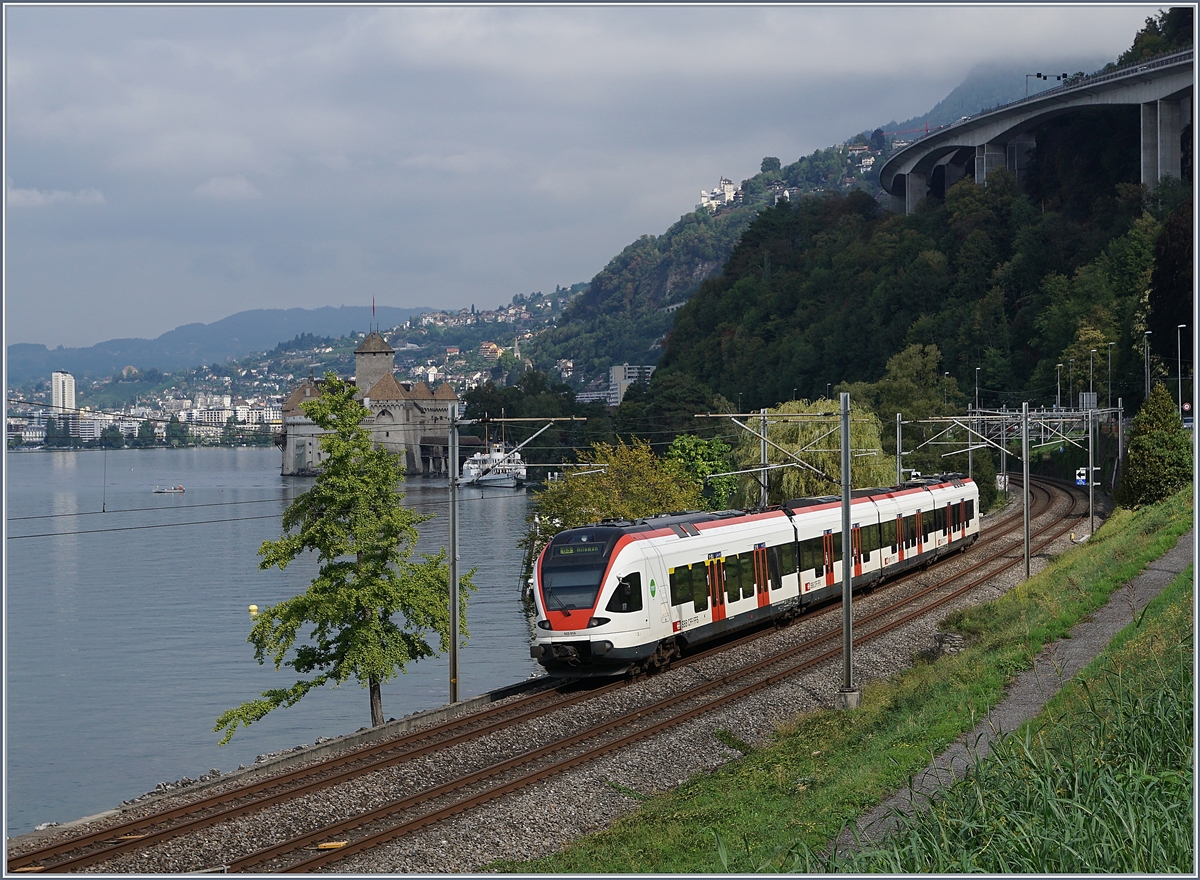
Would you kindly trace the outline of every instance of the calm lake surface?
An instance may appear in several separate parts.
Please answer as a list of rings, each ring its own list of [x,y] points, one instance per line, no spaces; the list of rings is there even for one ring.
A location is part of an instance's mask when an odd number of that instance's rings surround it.
[[[281,535],[280,515],[291,499],[311,485],[311,480],[281,476],[278,449],[179,449],[10,453],[6,457],[8,539],[5,556],[5,783],[7,834],[23,834],[42,822],[65,822],[115,807],[162,782],[252,764],[257,755],[314,742],[317,737],[347,734],[370,724],[368,696],[356,683],[317,689],[292,708],[276,710],[220,748],[212,728],[217,715],[266,689],[294,684],[295,672],[256,664],[250,644],[248,605],[268,606],[305,590],[316,571],[315,559],[301,558],[284,571],[257,569],[259,545]],[[460,696],[464,698],[522,680],[541,669],[528,655],[529,627],[518,589],[522,554],[516,547],[530,502],[522,491],[463,489],[460,493],[460,570],[478,569],[468,612],[469,639],[460,654]],[[383,688],[384,717],[398,717],[448,702],[448,662],[445,657],[419,661]],[[444,482],[415,478],[404,486],[410,506],[435,518],[422,524],[419,550],[434,553],[448,541],[448,493]],[[185,485],[185,494],[153,494],[154,487]]]

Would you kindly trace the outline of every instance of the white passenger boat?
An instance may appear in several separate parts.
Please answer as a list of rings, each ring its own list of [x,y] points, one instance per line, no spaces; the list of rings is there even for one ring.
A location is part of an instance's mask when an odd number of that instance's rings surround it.
[[[153,490],[154,493],[162,494],[163,493],[170,493],[179,494],[185,492],[185,488],[181,485],[176,486],[162,487],[155,487]]]
[[[517,450],[505,451],[504,443],[492,443],[488,452],[475,453],[463,463],[460,485],[471,485],[512,488],[524,482],[526,478],[526,465]]]

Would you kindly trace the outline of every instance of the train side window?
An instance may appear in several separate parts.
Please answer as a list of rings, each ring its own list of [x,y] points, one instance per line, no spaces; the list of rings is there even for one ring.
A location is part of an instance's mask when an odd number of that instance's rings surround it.
[[[975,501],[972,499],[966,501],[966,524],[969,525],[974,520],[975,514]]]
[[[804,571],[813,570],[817,578],[824,575],[824,559],[822,541],[821,537],[804,540],[799,547],[801,556],[800,569]]]
[[[786,546],[783,548],[776,546],[767,549],[768,574],[770,583],[770,590],[777,590],[781,588],[782,584],[780,557],[781,549],[786,551]]]
[[[900,536],[902,531],[902,521],[900,517],[897,517],[895,521],[894,529],[889,530],[892,532],[891,551],[894,555],[897,552],[900,540]]]
[[[908,549],[916,546],[916,516],[914,514],[904,518],[904,546]]]
[[[948,536],[950,523],[950,517],[948,516],[949,506],[948,506],[939,510],[943,536]]]
[[[741,599],[741,555],[726,556],[724,567],[726,601],[730,603]]]
[[[840,532],[832,534],[833,544],[833,561],[836,563],[842,559],[842,536]]]
[[[709,586],[708,582],[709,568],[705,563],[699,562],[691,566],[692,575],[691,579],[695,609],[698,612],[706,610],[709,605]]]
[[[921,530],[923,543],[929,543],[930,536],[935,529],[935,513],[931,511],[921,513]]]
[[[615,613],[628,613],[642,610],[643,604],[641,577],[639,572],[634,572],[627,575],[620,580],[612,597],[606,607],[607,611]]]
[[[782,574],[796,574],[800,567],[800,545],[793,541],[789,541],[779,549],[782,565]]]
[[[669,579],[671,602],[673,606],[682,605],[693,600],[693,591],[691,581],[691,567],[684,565],[669,570]]]

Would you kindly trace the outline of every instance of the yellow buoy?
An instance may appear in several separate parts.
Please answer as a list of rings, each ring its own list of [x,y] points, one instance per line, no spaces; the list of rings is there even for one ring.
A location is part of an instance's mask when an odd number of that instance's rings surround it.
[[[255,617],[258,613],[258,606],[255,604],[251,604],[248,609],[250,616]]]

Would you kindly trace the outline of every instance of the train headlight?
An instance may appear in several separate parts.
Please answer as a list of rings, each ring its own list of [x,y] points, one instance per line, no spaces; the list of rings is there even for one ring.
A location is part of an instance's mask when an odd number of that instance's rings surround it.
[[[538,628],[549,630],[552,628],[549,620],[544,619],[542,620],[538,620],[537,623]]]
[[[610,622],[610,619],[601,617],[592,617],[587,624],[587,628],[599,627]]]
[[[613,649],[613,643],[610,641],[600,641],[591,643],[591,652],[593,656],[600,656],[606,654]]]

